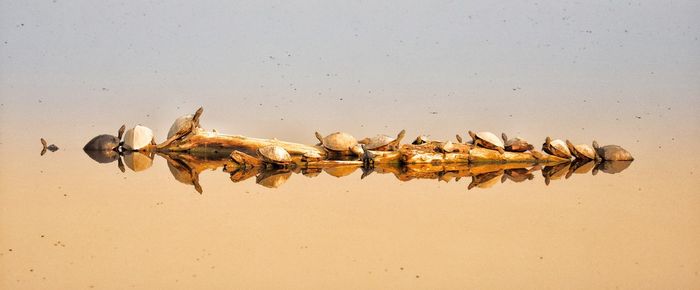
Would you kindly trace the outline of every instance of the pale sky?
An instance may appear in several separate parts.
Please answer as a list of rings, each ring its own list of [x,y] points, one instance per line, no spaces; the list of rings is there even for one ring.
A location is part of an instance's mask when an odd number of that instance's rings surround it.
[[[689,135],[699,135],[700,89],[700,1],[499,1],[385,1],[379,5],[376,1],[196,1],[1,1],[0,9],[0,139],[5,140],[14,123],[33,128],[26,138],[69,125],[76,130],[72,141],[86,141],[96,134],[113,132],[123,123],[149,125],[162,140],[173,119],[204,105],[203,125],[225,133],[284,138],[305,143],[314,142],[313,131],[347,131],[359,137],[378,133],[392,134],[405,127],[410,138],[423,133],[446,139],[469,130],[504,131],[538,140],[549,134],[583,139],[600,138],[622,142],[654,136],[670,126]]]

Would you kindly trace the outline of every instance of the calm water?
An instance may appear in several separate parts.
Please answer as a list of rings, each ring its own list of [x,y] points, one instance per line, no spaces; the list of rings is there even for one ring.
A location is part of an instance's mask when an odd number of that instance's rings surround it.
[[[312,178],[293,173],[281,187],[269,188],[257,184],[255,177],[236,183],[215,162],[199,163],[199,181],[204,191],[201,195],[181,175],[178,182],[164,157],[156,156],[151,166],[126,164],[144,171],[119,170],[116,163],[98,164],[80,150],[91,135],[60,145],[61,150],[41,156],[38,135],[3,140],[0,188],[0,260],[2,289],[128,289],[334,288],[363,289],[412,288],[435,289],[496,288],[626,288],[693,288],[700,283],[700,235],[700,198],[693,157],[685,158],[656,150],[632,151],[638,159],[620,174],[578,174],[554,180],[546,187],[541,171],[534,171],[534,179],[519,183],[497,181],[491,188],[466,190],[472,178],[442,182],[432,179],[398,180],[395,175],[376,172],[360,180],[362,169],[331,173],[345,176],[340,179],[326,172]]]

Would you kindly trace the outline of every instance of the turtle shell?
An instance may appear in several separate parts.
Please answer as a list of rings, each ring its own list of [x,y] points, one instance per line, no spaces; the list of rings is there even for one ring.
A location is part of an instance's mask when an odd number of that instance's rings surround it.
[[[88,142],[83,148],[84,151],[110,151],[119,146],[120,140],[115,136],[107,134],[103,134],[95,137]]]
[[[591,146],[586,144],[579,144],[577,145],[569,146],[570,148],[568,149],[574,149],[569,151],[571,151],[571,152],[577,159],[592,160],[596,159],[596,153],[595,149]]]
[[[277,146],[271,145],[273,146],[268,146],[262,147],[257,150],[258,155],[265,161],[267,162],[283,164],[289,163],[292,161],[291,156],[283,147]]]
[[[335,132],[323,138],[323,146],[328,149],[334,151],[347,151],[351,148],[358,144],[357,140],[351,135],[347,133],[341,132]]]
[[[530,149],[530,144],[524,139],[517,137],[508,140],[504,143],[504,147],[507,151],[518,152],[524,152]]]
[[[568,159],[571,158],[571,153],[567,146],[565,142],[559,139],[555,139],[557,140],[552,140],[548,143],[543,144],[543,150],[549,154],[551,154],[559,157]]]
[[[608,145],[598,148],[598,153],[601,157],[603,159],[607,161],[631,161],[635,159],[632,156],[628,151],[621,147],[617,145]]]
[[[173,136],[182,129],[187,126],[190,125],[194,116],[193,114],[189,114],[189,115],[182,116],[176,119],[172,125],[171,126],[168,132],[167,138],[171,138]]]
[[[153,134],[152,130],[144,126],[138,125],[133,128],[127,130],[124,136],[124,148],[131,150],[140,150],[144,148],[150,144],[153,139]]]
[[[395,138],[385,135],[380,134],[378,135],[373,137],[367,138],[361,140],[357,143],[364,144],[366,149],[373,150],[387,145],[395,140]]]
[[[476,137],[481,140],[489,144],[483,144],[486,145],[485,147],[490,145],[494,147],[503,148],[504,150],[504,145],[503,141],[494,134],[490,132],[482,131],[484,132],[480,132],[476,133]]]

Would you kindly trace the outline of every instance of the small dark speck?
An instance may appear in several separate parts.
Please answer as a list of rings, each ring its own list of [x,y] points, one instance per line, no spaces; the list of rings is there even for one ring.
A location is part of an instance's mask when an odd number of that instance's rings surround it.
[[[420,278],[420,276],[418,275],[414,276],[417,278]]]
[[[635,118],[640,119],[641,119],[641,116],[635,116]]]
[[[403,271],[405,269],[403,267],[399,267],[401,268],[399,269]]]
[[[539,259],[542,260],[543,258],[543,256],[540,256]]]
[[[29,269],[29,272],[34,272],[34,269]]]
[[[433,112],[431,112],[429,113],[435,115],[439,113],[435,111],[431,111]]]
[[[14,250],[12,249],[8,249],[9,252],[12,252]]]
[[[42,100],[40,99],[39,98],[38,103],[42,103]]]
[[[343,98],[339,98],[340,101],[343,101]]]

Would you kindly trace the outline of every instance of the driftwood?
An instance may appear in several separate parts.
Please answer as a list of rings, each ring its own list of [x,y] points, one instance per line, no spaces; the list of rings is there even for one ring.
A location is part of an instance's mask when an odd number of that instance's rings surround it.
[[[257,149],[266,146],[274,145],[284,148],[292,157],[294,167],[327,167],[337,165],[354,165],[363,164],[360,157],[352,156],[337,156],[320,145],[308,145],[271,139],[263,139],[234,135],[227,135],[202,129],[197,125],[176,139],[170,139],[158,146],[150,146],[144,150],[154,150],[160,152],[185,152],[190,154],[216,156],[229,156],[233,160],[233,164],[239,167],[255,167],[263,165],[261,160],[257,159]],[[449,164],[453,163],[462,164],[502,163],[561,163],[569,160],[535,151],[531,152],[501,152],[464,143],[454,143],[449,149],[445,149],[441,142],[435,141],[420,145],[404,144],[394,151],[370,151],[371,162],[364,164]],[[320,160],[307,160],[302,156],[309,153],[320,156]]]

